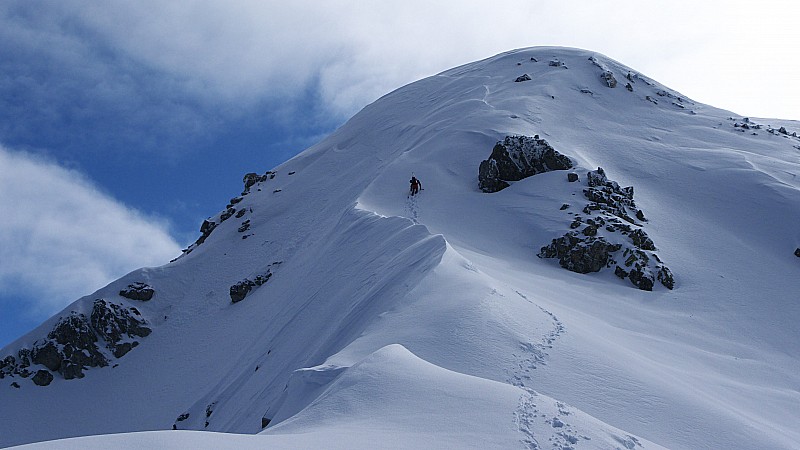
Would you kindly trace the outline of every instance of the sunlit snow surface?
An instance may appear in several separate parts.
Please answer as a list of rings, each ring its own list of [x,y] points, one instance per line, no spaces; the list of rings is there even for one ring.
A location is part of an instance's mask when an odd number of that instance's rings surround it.
[[[112,368],[90,369],[83,380],[56,380],[45,388],[19,378],[0,380],[0,444],[4,446],[92,434],[129,433],[44,443],[47,448],[168,447],[481,448],[797,448],[800,444],[800,259],[792,254],[800,244],[800,139],[767,131],[767,126],[800,132],[797,122],[750,118],[763,128],[741,131],[742,116],[696,103],[601,54],[561,48],[537,48],[507,53],[442,73],[397,90],[364,109],[330,137],[275,169],[277,176],[254,187],[235,208],[248,208],[246,216],[225,220],[203,244],[171,264],[134,272],[66,309],[85,311],[95,297],[118,300],[117,291],[135,281],[145,281],[157,290],[153,301],[135,304],[155,330]],[[585,173],[600,166],[621,186],[633,185],[659,255],[676,275],[675,290],[640,291],[608,270],[587,276],[565,271],[555,261],[536,258],[539,248],[567,231],[573,214],[584,207]],[[539,135],[575,163],[582,182],[568,184],[565,172],[548,172],[518,182],[496,194],[477,190],[477,168],[499,139],[511,134]],[[231,304],[228,287],[271,266],[273,277],[239,303]],[[46,335],[56,318],[1,351],[0,358]],[[418,197],[407,197],[408,181],[414,172],[425,188]],[[260,435],[255,436],[171,431],[174,422],[181,429]],[[600,75],[611,70],[619,84],[610,89]],[[247,218],[252,222],[246,238],[237,230]],[[527,72],[531,81],[513,82]],[[262,417],[272,421],[262,432]]]

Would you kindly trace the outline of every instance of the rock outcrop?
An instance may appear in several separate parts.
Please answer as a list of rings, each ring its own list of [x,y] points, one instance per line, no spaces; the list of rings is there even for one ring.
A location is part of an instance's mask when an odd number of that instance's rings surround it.
[[[119,295],[132,300],[147,301],[151,300],[156,291],[153,288],[145,283],[141,282],[134,282],[125,289],[120,290]]]
[[[236,303],[242,300],[254,289],[261,286],[269,281],[273,274],[270,267],[276,266],[282,263],[279,261],[269,265],[264,273],[246,278],[229,287],[229,293],[232,303]]]
[[[582,210],[586,217],[579,215],[574,217],[569,225],[570,231],[540,249],[538,256],[542,258],[557,258],[561,266],[569,270],[579,273],[597,272],[605,268],[613,269],[616,276],[627,280],[640,289],[650,291],[657,281],[669,289],[673,289],[675,283],[673,274],[662,262],[655,252],[657,246],[633,216],[644,222],[644,213],[635,207],[633,187],[622,187],[617,183],[608,179],[602,168],[586,173],[587,188],[583,189],[583,195],[590,201]],[[615,259],[622,250],[622,260]]]
[[[276,173],[272,171],[268,171],[262,175],[254,173],[248,173],[243,176],[244,189],[240,196],[232,198],[224,210],[217,215],[204,220],[200,228],[201,236],[191,245],[187,248],[183,250],[183,255],[189,254],[196,248],[204,243],[216,228],[231,217],[241,218],[248,212],[252,212],[252,208],[242,207],[238,204],[244,200],[244,197],[251,193],[251,189],[258,186],[262,183],[275,178]],[[259,186],[258,191],[261,190]]]
[[[74,311],[65,317],[61,317],[44,339],[37,340],[30,349],[22,348],[17,353],[17,358],[11,355],[0,360],[0,378],[7,376],[19,376],[26,379],[31,375],[30,366],[37,365],[45,368],[37,370],[32,380],[36,384],[42,386],[49,385],[53,378],[53,373],[57,373],[67,380],[84,377],[84,370],[93,367],[103,367],[108,365],[111,357],[120,358],[139,344],[134,338],[147,337],[151,332],[148,323],[136,308],[113,303],[103,299],[96,299],[88,318],[84,313]],[[105,349],[111,354],[104,353]]]
[[[567,157],[559,153],[543,139],[537,135],[533,137],[525,136],[508,136],[495,145],[489,158],[480,163],[478,179],[480,190],[488,193],[497,192],[509,186],[511,181],[517,181],[537,174],[555,170],[565,170],[573,167],[572,161]]]

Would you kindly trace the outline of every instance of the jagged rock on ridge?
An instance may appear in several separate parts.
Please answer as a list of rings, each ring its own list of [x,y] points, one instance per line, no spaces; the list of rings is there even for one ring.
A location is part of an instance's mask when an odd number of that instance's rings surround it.
[[[147,284],[142,282],[134,282],[125,289],[120,290],[119,295],[126,298],[134,300],[147,301],[151,300],[155,292],[153,288]]]
[[[533,137],[525,136],[508,136],[495,145],[489,158],[481,162],[479,169],[479,188],[484,192],[490,193],[499,191],[509,186],[508,181],[517,181],[537,174],[555,170],[566,170],[573,166],[572,161],[567,157],[559,153],[543,139],[540,139],[537,135]]]
[[[531,81],[531,77],[527,74],[523,74],[515,79],[514,81],[517,82]]]

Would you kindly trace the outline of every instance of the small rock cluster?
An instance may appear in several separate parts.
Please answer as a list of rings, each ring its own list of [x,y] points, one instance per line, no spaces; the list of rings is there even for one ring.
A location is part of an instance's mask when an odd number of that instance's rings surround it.
[[[628,278],[633,285],[643,290],[652,291],[656,280],[669,289],[674,288],[674,278],[670,270],[662,262],[656,253],[656,246],[650,237],[645,232],[641,223],[647,221],[642,210],[636,208],[633,187],[622,187],[617,183],[608,179],[602,168],[588,172],[586,178],[588,187],[583,190],[584,197],[590,201],[581,211],[587,216],[576,215],[570,225],[570,231],[540,249],[538,256],[542,258],[557,258],[561,266],[574,272],[581,273],[597,272],[605,268],[614,268],[614,273],[621,278]],[[622,260],[617,262],[617,258],[621,250]]]
[[[182,250],[184,255],[189,253],[202,244],[220,224],[233,217],[239,219],[249,212],[253,211],[249,208],[237,208],[237,205],[250,193],[252,188],[262,183],[275,178],[277,172],[269,171],[262,175],[254,173],[246,173],[243,178],[244,188],[240,196],[231,199],[225,209],[215,217],[204,220],[200,228],[201,236],[191,245],[186,249]],[[246,220],[240,224],[239,231],[243,233],[249,229],[250,225],[250,221]],[[244,235],[244,239],[251,235]],[[259,192],[262,189],[258,188]]]
[[[733,117],[729,117],[728,120],[733,122],[733,130],[743,133],[748,133],[753,136],[757,135],[759,130],[765,129],[767,133],[777,136],[781,136],[785,138],[789,138],[800,139],[796,131],[791,132],[783,126],[776,129],[770,125],[766,125],[758,123],[747,117],[739,119]]]
[[[565,170],[571,168],[573,164],[569,158],[559,153],[543,139],[537,135],[533,137],[525,136],[506,136],[503,141],[498,141],[493,149],[489,159],[482,161],[479,167],[479,188],[484,192],[490,193],[497,192],[511,185],[508,181],[517,181],[537,174],[555,170]]]
[[[262,274],[257,275],[251,278],[246,278],[229,287],[229,293],[232,303],[236,303],[244,299],[253,289],[261,286],[269,281],[273,274],[270,268],[281,264],[282,262],[278,261],[269,265],[266,271]]]
[[[35,342],[31,349],[23,348],[17,352],[17,357],[10,355],[0,361],[0,379],[9,376],[31,377],[34,383],[44,387],[53,381],[53,373],[58,373],[66,380],[85,377],[83,371],[91,367],[103,367],[109,364],[109,354],[119,359],[139,344],[134,338],[147,337],[151,332],[148,323],[136,308],[113,303],[103,299],[95,299],[89,318],[84,314],[73,311],[68,316],[60,318],[46,338]],[[32,372],[32,365],[39,365],[45,368]]]

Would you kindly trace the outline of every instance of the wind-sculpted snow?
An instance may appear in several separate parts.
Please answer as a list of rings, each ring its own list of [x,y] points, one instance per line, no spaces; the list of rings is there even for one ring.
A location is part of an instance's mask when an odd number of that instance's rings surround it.
[[[0,446],[82,435],[168,430],[67,441],[63,445],[106,447],[129,445],[188,447],[467,448],[797,448],[800,395],[800,328],[798,260],[793,253],[800,244],[800,165],[796,122],[750,118],[702,105],[607,57],[578,49],[536,48],[510,52],[449,70],[389,93],[357,114],[332,135],[278,167],[245,175],[243,192],[207,219],[190,251],[165,266],[138,270],[70,306],[61,316],[90,310],[93,299],[117,299],[126,288],[140,282],[156,290],[150,301],[129,300],[153,331],[113,365],[89,370],[81,380],[54,378],[46,388],[15,375],[0,380]],[[476,170],[496,143],[508,136],[538,136],[571,160],[570,174],[551,170],[513,182],[501,191],[486,195],[476,184]],[[625,266],[631,254],[612,255],[625,280],[611,270],[579,274],[536,256],[542,246],[571,231],[613,239],[647,255]],[[636,267],[658,278],[656,264],[667,264],[675,279],[671,289],[640,290],[644,278],[632,272]],[[48,335],[57,316],[0,352],[4,357]],[[590,184],[585,174],[600,167],[618,184]],[[425,190],[409,198],[408,181],[413,173]],[[184,430],[248,433],[252,436],[189,433]],[[619,202],[625,207],[613,214],[603,208]],[[31,374],[47,368],[31,363]]]

